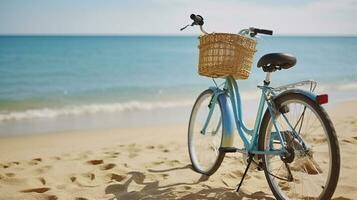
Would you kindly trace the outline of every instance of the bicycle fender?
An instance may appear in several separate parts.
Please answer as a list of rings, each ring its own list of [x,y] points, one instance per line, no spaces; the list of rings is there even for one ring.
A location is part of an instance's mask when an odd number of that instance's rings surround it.
[[[317,96],[316,94],[306,90],[298,89],[289,89],[291,90],[287,90],[281,93],[274,98],[275,99],[276,99],[282,96],[293,93],[294,94],[299,94],[303,95],[307,97],[313,101],[316,102],[317,100]]]
[[[234,117],[232,111],[232,107],[231,102],[227,99],[229,98],[225,93],[223,90],[216,88],[208,88],[212,90],[214,94],[218,96],[217,100],[219,101],[219,105],[222,113],[222,136],[221,147],[233,147],[234,137],[234,132],[235,128],[234,123]]]

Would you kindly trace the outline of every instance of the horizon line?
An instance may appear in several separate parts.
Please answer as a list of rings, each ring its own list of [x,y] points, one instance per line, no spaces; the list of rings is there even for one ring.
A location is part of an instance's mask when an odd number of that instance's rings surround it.
[[[7,36],[55,36],[64,36],[72,37],[70,36],[79,37],[86,37],[105,36],[109,36],[136,37],[141,37],[139,36],[146,37],[196,37],[202,35],[200,34],[139,34],[117,33],[0,33],[0,37]],[[357,34],[276,34],[272,36],[287,37],[357,37]],[[264,34],[259,36],[265,36]],[[267,37],[272,37],[267,35],[266,36]]]

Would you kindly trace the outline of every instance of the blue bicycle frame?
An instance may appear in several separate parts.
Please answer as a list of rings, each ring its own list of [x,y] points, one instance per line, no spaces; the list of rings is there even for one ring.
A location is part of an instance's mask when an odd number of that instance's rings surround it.
[[[222,123],[223,135],[221,146],[222,148],[233,147],[234,130],[237,129],[238,133],[244,144],[244,149],[236,149],[237,152],[255,154],[283,155],[287,152],[285,138],[281,133],[276,123],[275,114],[277,112],[274,103],[273,99],[276,95],[274,88],[270,87],[266,84],[257,87],[262,90],[257,113],[254,128],[250,129],[245,125],[242,114],[243,113],[241,104],[241,100],[238,86],[235,80],[232,76],[227,76],[225,79],[225,83],[223,89],[216,87],[210,87],[214,94],[210,103],[210,110],[201,133],[204,134],[209,122],[215,107],[214,105],[219,101],[221,107],[222,115],[216,129],[216,133]],[[274,140],[279,140],[282,147],[279,149],[271,149],[263,151],[259,149],[258,143],[260,127],[266,105],[271,117],[276,132],[272,132],[272,136],[270,139],[270,143]],[[288,125],[291,129],[293,134],[302,144],[305,148],[307,146],[304,142],[298,135],[291,124],[289,122],[284,114],[282,114]],[[315,95],[307,91],[298,90],[296,91],[302,93],[314,100]]]

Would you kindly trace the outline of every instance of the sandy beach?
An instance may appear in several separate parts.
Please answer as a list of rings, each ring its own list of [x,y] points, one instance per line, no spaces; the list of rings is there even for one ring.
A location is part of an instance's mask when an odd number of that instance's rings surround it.
[[[120,0],[108,1],[93,0],[89,1],[0,0],[0,200],[169,200],[173,199],[194,200],[246,200],[302,199],[309,200],[319,195],[322,200],[357,200],[357,0],[299,1],[246,1],[242,0],[218,1],[165,1],[161,0],[141,1]],[[318,95],[316,102],[322,104],[332,121],[324,117],[325,113],[303,97],[291,90],[304,90],[304,96]],[[208,89],[229,96],[226,103],[219,97],[219,105],[214,103],[217,96],[208,97]],[[260,115],[267,104],[283,105],[268,111],[277,118]],[[234,126],[227,120],[228,114],[222,110],[231,108],[238,112],[232,113]],[[253,158],[253,167],[246,171],[249,158]],[[236,192],[242,176],[246,175],[240,190]],[[201,108],[190,114],[195,104]],[[202,175],[196,171],[205,172],[212,176]],[[260,135],[251,135],[258,130]]]
[[[61,199],[74,199],[78,200],[91,199],[274,199],[265,179],[264,172],[250,171],[239,193],[234,192],[244,170],[244,165],[240,154],[227,154],[220,169],[210,177],[202,176],[191,169],[187,148],[187,124],[175,124],[170,125],[140,128],[80,131],[27,136],[5,137],[0,138],[0,200],[23,199],[46,199],[50,200]],[[328,109],[336,128],[341,150],[341,171],[338,186],[333,199],[354,199],[357,194],[357,183],[355,154],[357,150],[357,100],[340,103]]]

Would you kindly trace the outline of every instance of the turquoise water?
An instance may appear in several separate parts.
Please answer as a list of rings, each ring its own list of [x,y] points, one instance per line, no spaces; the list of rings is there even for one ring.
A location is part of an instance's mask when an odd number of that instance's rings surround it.
[[[151,36],[0,36],[0,123],[44,118],[112,112],[126,112],[172,108],[183,106],[190,106],[198,93],[212,84],[210,79],[198,76],[197,72],[198,42],[197,37]],[[277,85],[307,79],[316,79],[328,92],[347,91],[356,96],[357,82],[357,37],[264,37],[259,43],[254,64],[260,56],[270,52],[290,52],[298,58],[298,63],[294,68],[273,74],[273,83]],[[263,72],[254,66],[249,80],[240,81],[241,89],[248,94],[264,77]]]

